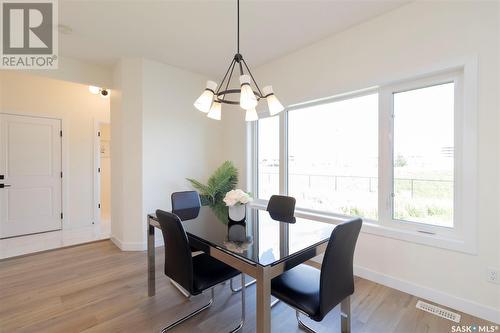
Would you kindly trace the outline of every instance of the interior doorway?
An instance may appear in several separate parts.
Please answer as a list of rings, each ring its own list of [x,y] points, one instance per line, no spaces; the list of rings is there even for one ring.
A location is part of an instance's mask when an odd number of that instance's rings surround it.
[[[104,228],[109,228],[111,219],[111,176],[110,172],[111,168],[110,143],[110,124],[103,122],[96,122],[96,158],[95,201],[95,223],[99,224]]]

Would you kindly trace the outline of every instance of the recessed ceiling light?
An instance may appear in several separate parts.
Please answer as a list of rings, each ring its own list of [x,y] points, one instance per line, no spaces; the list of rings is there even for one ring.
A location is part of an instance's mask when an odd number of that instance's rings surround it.
[[[62,34],[68,35],[72,33],[73,31],[73,30],[70,26],[62,24],[59,24],[58,27],[58,31]]]

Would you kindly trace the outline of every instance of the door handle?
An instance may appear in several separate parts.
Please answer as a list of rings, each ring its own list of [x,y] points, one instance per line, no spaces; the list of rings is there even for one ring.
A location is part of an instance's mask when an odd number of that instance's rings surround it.
[[[0,184],[0,188],[10,187],[12,185],[6,184]]]

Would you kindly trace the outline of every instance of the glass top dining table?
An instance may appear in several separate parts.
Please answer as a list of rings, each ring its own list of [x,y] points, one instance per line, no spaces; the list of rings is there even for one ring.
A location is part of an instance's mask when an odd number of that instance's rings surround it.
[[[335,225],[303,218],[294,218],[294,222],[281,222],[288,219],[271,216],[267,211],[253,207],[247,207],[246,228],[247,241],[237,242],[228,239],[228,226],[217,219],[209,207],[201,207],[201,209],[189,209],[173,211],[181,220],[188,237],[191,246],[205,252],[207,245],[214,247],[254,264],[263,266],[274,265],[288,258],[328,241]],[[157,219],[153,213],[150,218]]]
[[[209,207],[202,207],[198,209],[171,211],[181,219],[191,247],[204,252],[242,272],[255,278],[257,286],[256,295],[256,329],[258,333],[271,333],[271,324],[270,303],[271,291],[270,286],[272,278],[325,252],[330,237],[335,225],[314,220],[296,217],[289,219],[272,216],[266,211],[257,207],[247,207],[244,227],[246,234],[243,242],[238,242],[228,239],[228,225],[219,221]],[[155,230],[161,228],[155,214],[148,214],[148,291],[149,297],[155,295]]]

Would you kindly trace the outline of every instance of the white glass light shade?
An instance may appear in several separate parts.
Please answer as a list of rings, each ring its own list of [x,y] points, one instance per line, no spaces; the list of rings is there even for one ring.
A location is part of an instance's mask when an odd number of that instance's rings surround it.
[[[210,111],[211,109],[212,104],[215,90],[218,84],[212,81],[207,81],[206,89],[204,90],[198,99],[194,102],[194,106],[200,111],[206,113]]]
[[[246,110],[251,109],[256,107],[258,103],[257,99],[254,94],[250,85],[250,76],[248,75],[241,75],[239,80],[240,80],[241,87],[240,100],[240,107]]]
[[[99,94],[99,93],[101,89],[99,87],[93,86],[89,86],[89,89],[90,93],[95,94],[95,95]]]
[[[250,109],[246,110],[245,120],[248,121],[254,121],[258,120],[258,116],[255,108]]]
[[[283,105],[282,105],[274,94],[273,89],[272,91],[272,86],[267,86],[263,88],[263,92],[264,96],[266,96],[267,101],[270,115],[272,116],[277,114],[284,110],[284,109]]]
[[[215,120],[221,120],[221,104],[222,103],[214,101],[216,102],[213,102],[211,107],[207,116],[208,117]]]

